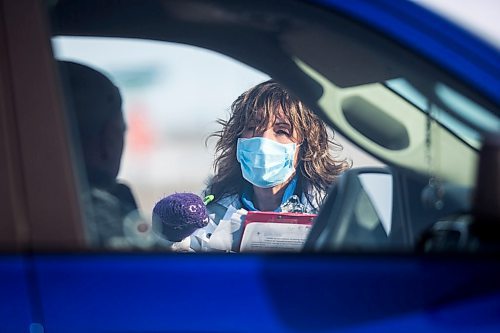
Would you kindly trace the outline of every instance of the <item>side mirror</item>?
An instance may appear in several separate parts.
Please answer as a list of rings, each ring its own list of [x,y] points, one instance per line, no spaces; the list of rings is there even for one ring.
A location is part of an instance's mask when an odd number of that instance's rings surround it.
[[[376,250],[385,249],[391,246],[391,235],[393,211],[393,176],[388,168],[358,168],[346,171],[331,189],[309,235],[304,247],[304,251],[313,252],[339,250]]]

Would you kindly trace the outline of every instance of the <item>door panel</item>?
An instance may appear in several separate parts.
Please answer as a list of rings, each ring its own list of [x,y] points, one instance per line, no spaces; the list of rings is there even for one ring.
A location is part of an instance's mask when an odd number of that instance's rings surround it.
[[[25,332],[29,332],[29,325],[39,318],[34,318],[28,290],[27,272],[28,272],[26,260],[22,255],[0,255],[0,274],[1,278],[0,289],[0,331],[6,333]]]
[[[47,332],[98,332],[282,332],[367,331],[373,328],[412,328],[414,332],[423,329],[434,332],[469,329],[485,332],[500,328],[500,284],[500,267],[495,260],[488,259],[464,261],[451,258],[422,258],[342,256],[245,256],[158,254],[143,255],[117,254],[100,255],[69,254],[65,255],[40,255],[36,257]],[[459,324],[450,318],[466,313]]]

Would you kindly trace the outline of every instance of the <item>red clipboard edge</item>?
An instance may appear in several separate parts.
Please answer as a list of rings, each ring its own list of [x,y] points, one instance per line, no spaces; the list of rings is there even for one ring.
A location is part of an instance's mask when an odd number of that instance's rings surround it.
[[[292,213],[274,212],[261,212],[249,211],[245,218],[245,226],[251,223],[257,222],[262,223],[284,223],[295,224],[312,225],[313,221],[318,216],[315,214]]]

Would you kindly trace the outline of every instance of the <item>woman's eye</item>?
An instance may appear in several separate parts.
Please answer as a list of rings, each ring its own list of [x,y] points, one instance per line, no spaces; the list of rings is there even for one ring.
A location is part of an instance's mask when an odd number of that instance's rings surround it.
[[[290,135],[289,131],[281,129],[277,131],[277,134],[282,135],[290,136],[288,135]]]

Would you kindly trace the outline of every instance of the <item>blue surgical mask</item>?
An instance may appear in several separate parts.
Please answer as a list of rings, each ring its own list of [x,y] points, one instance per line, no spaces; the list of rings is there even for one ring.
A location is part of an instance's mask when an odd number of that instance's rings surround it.
[[[296,149],[296,143],[282,144],[272,140],[260,137],[254,137],[252,138],[239,138],[237,144],[237,159],[241,166],[243,177],[252,184],[258,187],[265,188],[269,188],[283,183],[291,177],[295,171],[293,163]]]

